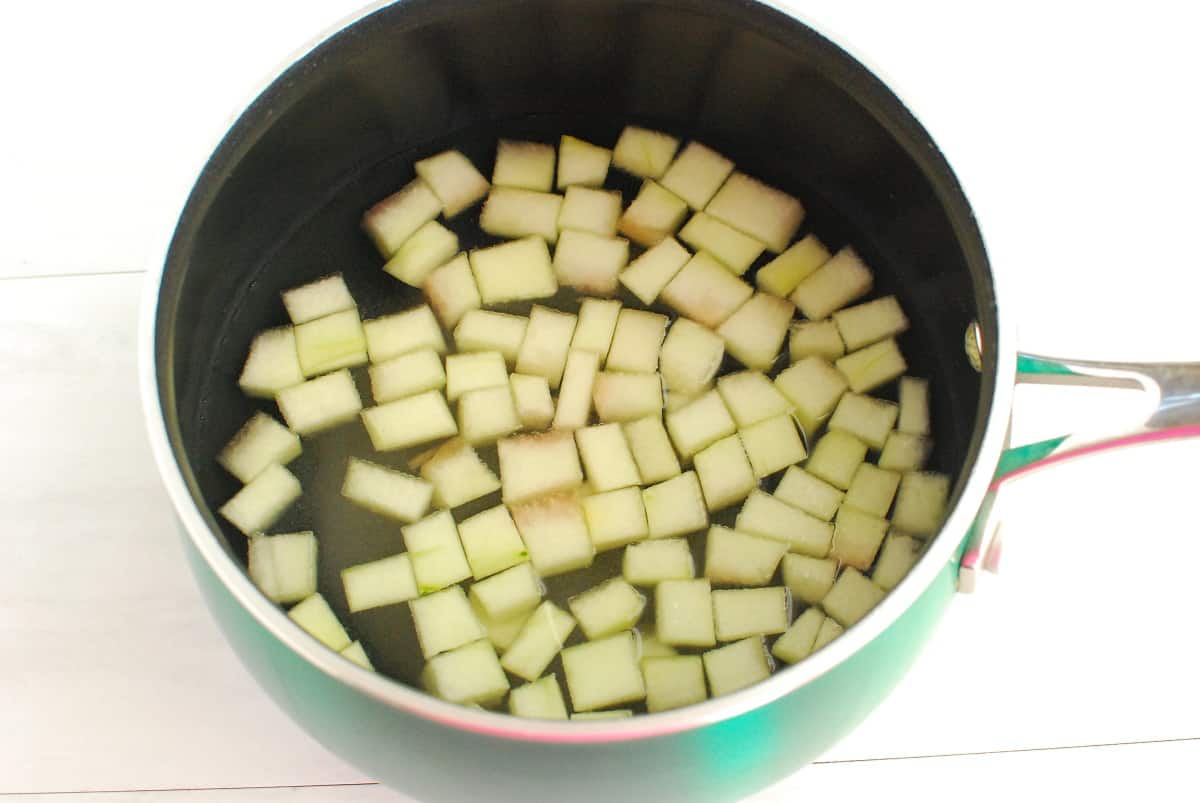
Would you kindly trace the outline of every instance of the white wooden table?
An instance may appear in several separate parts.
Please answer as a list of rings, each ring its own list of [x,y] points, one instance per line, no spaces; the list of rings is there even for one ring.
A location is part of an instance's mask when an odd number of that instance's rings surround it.
[[[0,798],[6,800],[258,803],[397,800],[396,796],[329,754],[276,710],[227,649],[192,586],[145,440],[135,382],[135,315],[146,269],[173,213],[177,194],[226,119],[288,52],[357,6],[357,0],[212,0],[184,5],[121,0],[101,4],[68,2],[6,4],[0,14],[6,42],[0,50],[0,380]],[[907,681],[862,727],[818,763],[753,799],[764,801],[845,797],[1006,800],[1067,794],[1083,799],[1188,799],[1200,743],[1195,578],[1200,555],[1194,466],[1200,443],[1182,443],[1105,456],[1018,483],[1009,494],[1004,575],[979,593],[959,600]],[[809,19],[838,33],[898,85],[956,166],[980,216],[996,269],[1018,309],[1024,349],[1109,359],[1200,359],[1194,309],[1199,124],[1192,100],[1200,62],[1189,19],[1165,2],[1073,12],[1061,4],[1019,2],[993,5],[795,0]],[[1134,403],[1108,392],[1020,392],[1017,431],[1028,439],[1099,424]]]

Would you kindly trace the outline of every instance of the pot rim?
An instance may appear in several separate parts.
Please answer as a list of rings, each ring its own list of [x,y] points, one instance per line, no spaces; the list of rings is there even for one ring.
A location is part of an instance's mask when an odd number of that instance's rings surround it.
[[[191,545],[233,597],[266,631],[319,671],[392,708],[457,729],[514,740],[559,743],[587,743],[636,741],[690,730],[727,720],[768,704],[813,681],[842,664],[876,638],[913,605],[955,555],[963,537],[946,533],[967,533],[983,501],[1001,453],[1008,428],[1016,369],[1016,339],[1011,316],[1001,302],[1001,283],[990,267],[997,324],[996,341],[984,345],[995,353],[996,374],[982,441],[961,493],[926,552],[900,584],[857,624],[816,654],[738,692],[673,711],[616,720],[558,722],[520,718],[445,702],[423,691],[358,666],[313,639],[253,585],[242,565],[230,556],[207,525],[188,488],[173,449],[161,395],[156,347],[158,302],[174,232],[202,169],[251,103],[283,73],[342,30],[393,4],[393,0],[377,0],[336,22],[295,51],[268,76],[214,133],[177,197],[169,228],[163,234],[155,263],[148,268],[139,322],[139,383],[149,439],[160,476]],[[813,30],[852,57],[889,89],[913,118],[920,121],[910,98],[882,70],[826,25],[818,25],[780,0],[754,0]],[[961,191],[970,208],[970,197],[955,173]]]

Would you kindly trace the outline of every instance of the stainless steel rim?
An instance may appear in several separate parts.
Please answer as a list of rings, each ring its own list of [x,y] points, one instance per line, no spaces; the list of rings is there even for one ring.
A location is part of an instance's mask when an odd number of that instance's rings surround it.
[[[680,710],[622,720],[565,723],[522,719],[446,703],[411,687],[358,667],[307,635],[254,587],[240,564],[229,557],[207,525],[188,490],[170,443],[159,384],[155,344],[157,303],[175,225],[163,234],[157,261],[148,271],[139,330],[139,381],[150,443],[163,483],[192,546],[243,608],[276,638],[320,671],[388,706],[451,727],[518,740],[557,742],[595,742],[637,740],[693,729],[731,718],[765,705],[818,678],[856,654],[908,610],[954,557],[958,544],[974,520],[1004,445],[1016,371],[1016,339],[997,279],[993,273],[998,323],[996,341],[985,345],[997,356],[995,384],[982,443],[963,490],[947,517],[942,531],[952,535],[936,538],[915,568],[871,613],[825,649],[801,663],[737,693]],[[335,33],[390,4],[390,0],[377,0],[309,41],[276,69],[214,134],[200,164],[204,163],[251,100],[296,62]],[[774,0],[758,0],[817,31],[860,62],[883,81],[919,121],[910,99],[878,68],[839,37]],[[178,221],[200,169],[179,193],[172,224]]]

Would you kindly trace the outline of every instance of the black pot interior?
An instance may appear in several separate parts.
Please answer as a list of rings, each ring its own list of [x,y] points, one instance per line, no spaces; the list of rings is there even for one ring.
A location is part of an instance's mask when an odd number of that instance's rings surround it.
[[[212,513],[239,487],[213,458],[254,409],[275,407],[243,397],[236,383],[252,335],[260,329],[287,323],[279,291],[332,272],[342,271],[366,318],[419,304],[419,293],[382,273],[380,257],[358,227],[362,210],[412,179],[411,162],[449,146],[461,148],[487,174],[498,136],[554,141],[567,132],[611,147],[624,123],[633,122],[703,141],[734,159],[740,168],[800,197],[808,211],[803,231],[815,231],[832,248],[851,242],[877,271],[877,293],[897,293],[915,325],[900,341],[914,374],[932,379],[936,450],[932,466],[964,477],[982,437],[995,366],[977,375],[963,356],[963,334],[970,320],[980,320],[986,342],[993,342],[996,323],[989,269],[978,231],[958,184],[928,135],[884,86],[846,54],[789,16],[741,0],[407,0],[374,13],[327,41],[281,76],[248,109],[218,148],[195,186],[169,252],[156,323],[159,378],[173,447],[196,501],[231,553],[243,557],[246,539]],[[352,424],[306,441],[305,456],[292,465],[307,491],[275,531],[316,528],[321,544],[321,589],[350,628],[367,643],[378,669],[408,679],[416,672],[406,605],[348,616],[337,572],[345,566],[401,551],[399,527],[349,505],[338,496],[345,453],[373,455],[362,425]],[[475,230],[477,214],[466,214],[452,222],[461,237]],[[616,571],[615,552],[599,559],[597,572]],[[611,173],[628,200],[636,185]],[[402,466],[399,454],[370,458]],[[463,247],[485,244],[475,232]]]

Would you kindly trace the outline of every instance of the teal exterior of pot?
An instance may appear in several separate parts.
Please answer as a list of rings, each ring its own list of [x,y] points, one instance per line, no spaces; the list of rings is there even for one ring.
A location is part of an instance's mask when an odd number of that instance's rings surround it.
[[[187,556],[209,607],[241,660],[278,705],[322,744],[375,779],[422,803],[476,799],[494,801],[609,801],[653,796],[656,801],[734,801],[783,778],[820,756],[859,724],[902,679],[945,611],[956,590],[957,559],[947,564],[908,610],[865,646],[828,672],[771,703],[732,718],[665,736],[599,743],[549,743],[506,739],[447,726],[387,705],[329,675],[286,646],[247,611],[213,573],[187,537]],[[654,790],[639,789],[635,780],[654,779]]]

